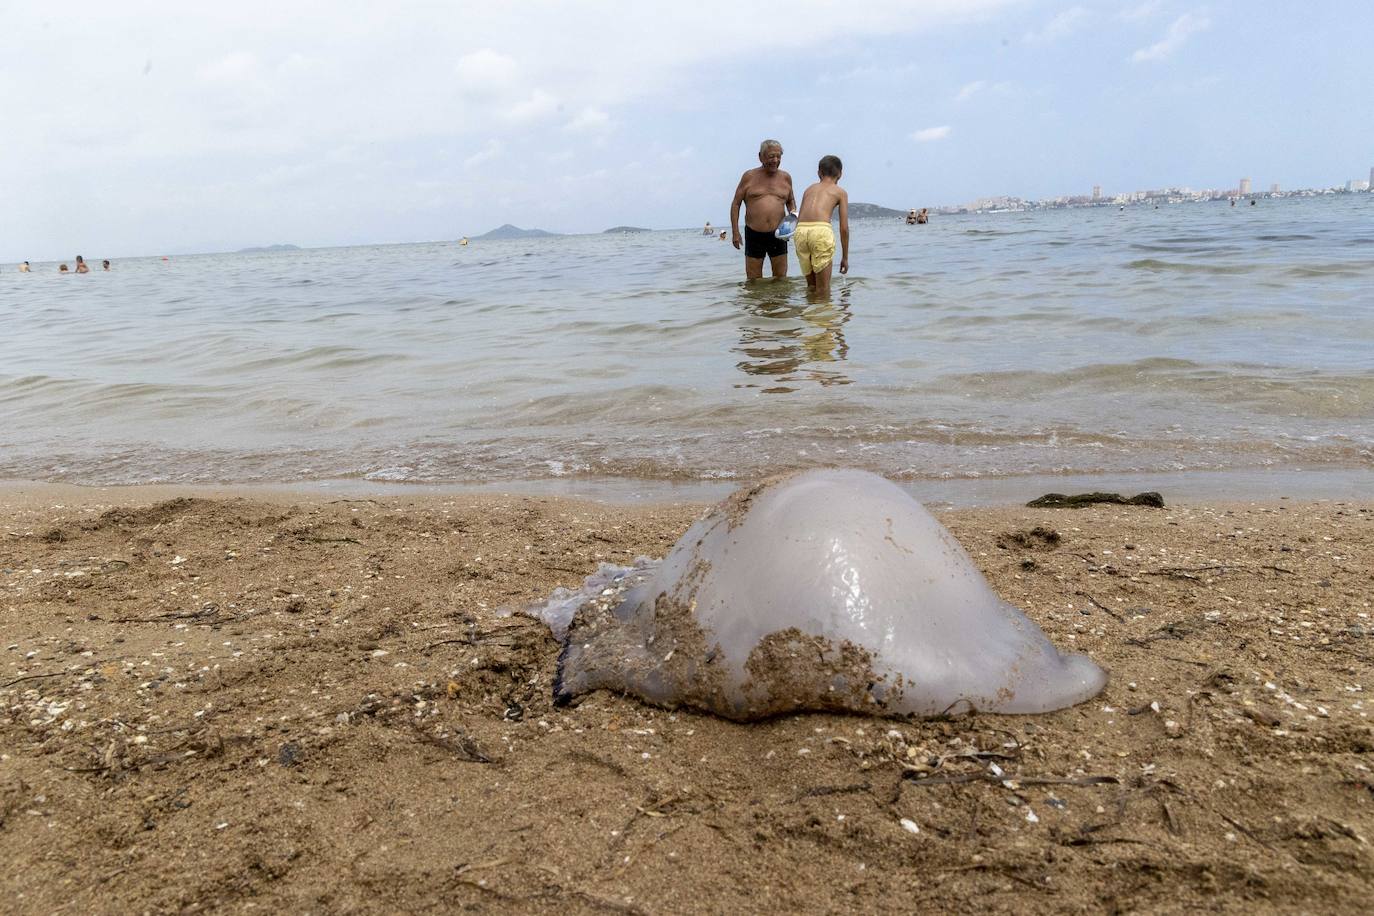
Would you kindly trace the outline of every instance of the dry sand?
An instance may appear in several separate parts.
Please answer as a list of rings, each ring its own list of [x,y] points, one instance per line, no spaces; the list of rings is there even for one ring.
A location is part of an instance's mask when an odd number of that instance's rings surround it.
[[[700,506],[627,507],[543,498],[479,496],[334,500],[306,496],[160,500],[160,492],[7,489],[0,530],[0,899],[6,912],[376,912],[458,910],[573,912],[1250,911],[1359,912],[1374,898],[1374,732],[1371,728],[1374,507],[1346,504],[956,510],[939,513],[1003,597],[1026,609],[1061,647],[1086,651],[1112,672],[1109,687],[1095,700],[1057,714],[904,721],[807,714],[747,726],[599,692],[558,710],[549,701],[557,645],[538,622],[496,611],[578,582],[601,562],[664,554]]]

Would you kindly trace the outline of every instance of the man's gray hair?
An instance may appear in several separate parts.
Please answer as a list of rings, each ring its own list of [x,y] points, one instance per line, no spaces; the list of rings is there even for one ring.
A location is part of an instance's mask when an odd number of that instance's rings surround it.
[[[765,139],[760,145],[759,151],[760,155],[770,148],[777,147],[780,151],[782,148],[782,144],[777,139]]]

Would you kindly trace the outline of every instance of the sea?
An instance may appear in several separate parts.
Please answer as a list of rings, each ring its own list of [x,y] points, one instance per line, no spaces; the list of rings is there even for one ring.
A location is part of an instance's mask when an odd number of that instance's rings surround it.
[[[516,490],[630,498],[709,497],[770,473],[811,466],[854,466],[878,472],[937,502],[974,503],[1088,489],[1151,489],[1206,496],[1339,498],[1374,492],[1374,193],[1229,204],[1224,202],[935,216],[927,226],[876,218],[852,223],[850,270],[819,300],[799,277],[745,282],[742,256],[729,243],[689,230],[118,259],[109,272],[59,276],[54,262],[0,272],[0,479],[85,484],[241,484],[395,490],[409,486]]]

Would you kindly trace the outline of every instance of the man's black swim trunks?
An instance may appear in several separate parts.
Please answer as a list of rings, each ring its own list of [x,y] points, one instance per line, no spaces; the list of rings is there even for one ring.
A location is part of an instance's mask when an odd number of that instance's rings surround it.
[[[744,230],[745,240],[744,248],[746,257],[759,259],[786,256],[788,248],[786,239],[777,239],[772,232],[762,232],[754,230],[746,225]]]

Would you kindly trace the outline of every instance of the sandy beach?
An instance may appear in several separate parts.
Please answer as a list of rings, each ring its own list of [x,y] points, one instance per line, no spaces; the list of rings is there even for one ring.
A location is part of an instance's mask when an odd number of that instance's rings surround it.
[[[554,709],[549,692],[558,646],[540,622],[500,611],[578,583],[600,563],[662,555],[703,507],[699,504],[627,505],[505,495],[432,495],[347,499],[317,494],[14,486],[0,492],[0,849],[7,863],[0,886],[8,912],[347,912],[448,911],[676,913],[772,911],[845,912],[1362,911],[1374,894],[1374,729],[1368,716],[1374,684],[1374,505],[1339,502],[963,509],[938,512],[1002,597],[1025,609],[1061,648],[1087,652],[1112,674],[1098,698],[1055,714],[917,721],[803,714],[747,726],[599,692]]]

